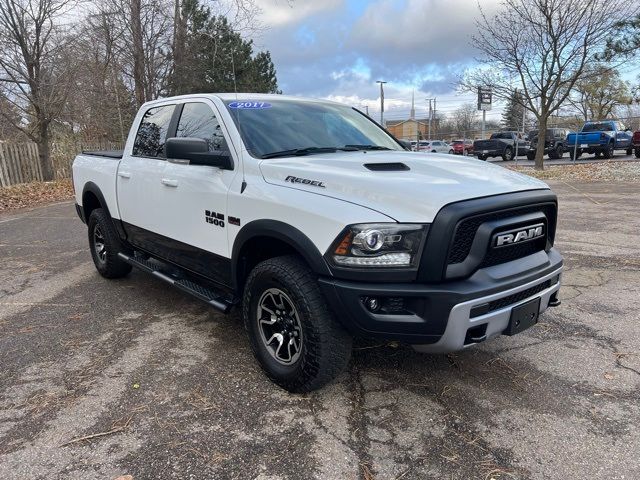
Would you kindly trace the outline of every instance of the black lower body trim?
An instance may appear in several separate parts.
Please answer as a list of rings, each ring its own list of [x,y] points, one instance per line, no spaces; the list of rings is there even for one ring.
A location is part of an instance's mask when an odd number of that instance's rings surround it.
[[[138,249],[171,264],[199,275],[224,287],[230,288],[232,260],[216,254],[147,230],[125,222],[116,221],[123,225],[127,236],[127,241],[134,249]]]

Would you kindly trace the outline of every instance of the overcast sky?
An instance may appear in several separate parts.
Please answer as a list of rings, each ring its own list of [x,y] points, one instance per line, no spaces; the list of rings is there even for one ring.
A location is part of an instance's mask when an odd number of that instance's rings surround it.
[[[367,104],[372,115],[379,110],[379,88],[375,80],[385,80],[385,107],[387,119],[407,118],[413,89],[415,93],[417,116],[425,116],[427,97],[437,97],[439,112],[449,113],[463,103],[476,101],[474,95],[456,96],[456,75],[472,64],[475,53],[469,44],[479,10],[475,0],[256,0],[263,11],[261,22],[269,28],[256,40],[256,47],[270,50],[277,72],[279,85],[285,94],[329,98],[363,108]],[[481,0],[482,6],[490,12],[494,10],[498,0]],[[500,117],[497,109],[488,118]]]

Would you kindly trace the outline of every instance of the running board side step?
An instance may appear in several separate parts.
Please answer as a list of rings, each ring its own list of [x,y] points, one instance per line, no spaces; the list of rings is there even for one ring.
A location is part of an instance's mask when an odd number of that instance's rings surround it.
[[[135,267],[140,269],[148,273],[207,303],[211,306],[224,313],[228,313],[232,305],[228,300],[224,299],[223,295],[217,293],[194,282],[187,279],[176,278],[169,274],[162,272],[157,264],[143,258],[132,256],[119,252],[118,257]]]

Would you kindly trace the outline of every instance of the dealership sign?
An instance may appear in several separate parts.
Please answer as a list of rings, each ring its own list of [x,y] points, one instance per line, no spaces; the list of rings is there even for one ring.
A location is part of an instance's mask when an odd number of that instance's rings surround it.
[[[483,87],[478,87],[478,110],[483,110],[487,111],[491,110],[492,98],[492,92],[491,88]]]

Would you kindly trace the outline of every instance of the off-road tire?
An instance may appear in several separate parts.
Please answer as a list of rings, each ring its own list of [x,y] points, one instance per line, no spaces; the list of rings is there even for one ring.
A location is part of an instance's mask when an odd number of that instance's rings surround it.
[[[608,159],[612,158],[614,154],[614,145],[613,143],[609,143],[605,149],[601,152],[603,158]]]
[[[564,147],[562,144],[558,144],[555,149],[554,152],[554,159],[562,159],[564,155]]]
[[[513,151],[511,147],[506,147],[502,155],[503,162],[504,161],[509,161],[513,160]]]
[[[352,338],[337,322],[324,297],[320,291],[316,277],[305,263],[298,256],[288,255],[265,260],[257,265],[250,274],[245,285],[242,311],[244,323],[253,353],[268,378],[281,387],[293,393],[303,393],[317,389],[333,380],[348,364],[352,349]],[[301,353],[295,362],[289,365],[280,364],[271,354],[261,335],[260,326],[257,313],[260,299],[266,291],[273,288],[281,290],[291,299],[297,312],[302,334]]]
[[[118,236],[111,219],[104,209],[98,208],[92,211],[89,217],[88,224],[88,236],[91,254],[97,271],[104,277],[110,279],[120,278],[125,276],[131,271],[132,266],[118,257],[118,253],[126,251]],[[105,252],[104,259],[100,258],[95,246],[96,239],[95,235],[96,229],[99,229],[104,242]]]

